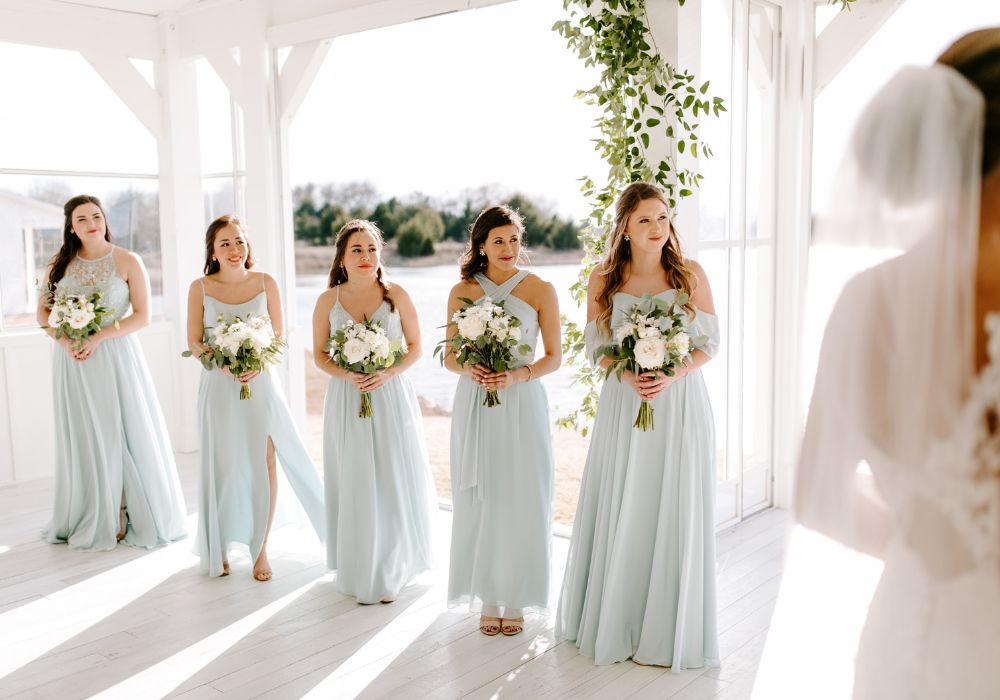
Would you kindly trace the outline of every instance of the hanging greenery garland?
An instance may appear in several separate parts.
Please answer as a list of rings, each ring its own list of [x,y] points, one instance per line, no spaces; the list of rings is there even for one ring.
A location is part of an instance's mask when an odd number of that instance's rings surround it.
[[[649,26],[645,0],[563,0],[569,17],[554,24],[553,28],[588,66],[596,66],[601,74],[595,86],[577,92],[577,97],[603,110],[596,122],[598,134],[594,145],[609,169],[600,186],[590,177],[582,178],[582,191],[589,201],[591,209],[581,239],[585,253],[581,272],[572,290],[575,301],[582,304],[586,297],[586,283],[591,270],[603,255],[606,236],[613,218],[613,206],[618,193],[630,183],[640,181],[655,182],[665,190],[672,210],[680,199],[691,195],[703,178],[698,172],[678,163],[676,155],[688,153],[708,159],[713,152],[698,136],[699,119],[726,112],[723,99],[708,95],[709,82],[698,83],[694,75],[669,64],[661,56]],[[585,435],[596,412],[599,384],[604,373],[590,366],[585,358],[583,329],[564,318],[563,350],[567,363],[576,369],[575,381],[588,390],[580,407],[557,421]],[[653,156],[652,146],[662,157]]]

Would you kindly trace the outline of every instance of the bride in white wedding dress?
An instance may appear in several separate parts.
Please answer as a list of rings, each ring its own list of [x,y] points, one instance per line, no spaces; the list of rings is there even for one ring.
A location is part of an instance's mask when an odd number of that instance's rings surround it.
[[[929,68],[906,68],[895,76],[866,108],[853,135],[834,202],[839,209],[817,233],[818,240],[898,250],[901,254],[856,276],[846,287],[827,325],[801,456],[793,513],[796,524],[777,608],[753,696],[762,700],[846,697],[883,700],[921,698],[974,700],[1000,697],[1000,30],[977,31],[960,39]],[[873,595],[851,595],[850,550],[881,559],[882,571]],[[802,572],[809,557],[807,540],[821,541],[817,533],[844,546],[820,563],[835,586]],[[835,628],[854,620],[854,635]]]

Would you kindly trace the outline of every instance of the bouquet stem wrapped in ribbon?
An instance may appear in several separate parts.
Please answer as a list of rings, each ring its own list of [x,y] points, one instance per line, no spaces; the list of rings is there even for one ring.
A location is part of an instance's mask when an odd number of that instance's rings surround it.
[[[237,316],[227,321],[225,317],[220,315],[216,326],[206,330],[204,343],[208,348],[197,357],[206,369],[226,368],[232,374],[237,377],[247,372],[262,371],[266,366],[278,363],[282,349],[287,345],[284,339],[275,335],[269,317],[265,315],[248,314],[245,318]],[[252,392],[249,384],[241,384],[240,399],[245,400],[252,398]],[[181,354],[186,357],[192,356],[192,351],[186,351]]]
[[[495,302],[488,295],[477,305],[472,300],[462,297],[463,308],[454,313],[451,322],[445,327],[456,326],[458,331],[450,338],[442,341],[435,348],[434,354],[439,355],[442,363],[449,352],[455,355],[457,364],[464,366],[468,364],[482,364],[494,372],[505,372],[515,363],[514,350],[523,355],[531,352],[531,348],[526,344],[517,345],[521,339],[520,319],[506,313],[501,302]],[[501,404],[498,391],[491,389],[486,391],[483,406],[493,407]]]
[[[348,321],[327,341],[326,350],[333,361],[340,367],[348,371],[371,375],[399,364],[407,352],[400,340],[390,340],[381,325],[376,321],[367,319],[363,323]],[[371,398],[369,392],[363,392],[361,396],[358,417],[370,418],[372,414]]]
[[[606,378],[613,373],[620,379],[623,372],[628,371],[638,374],[661,371],[670,376],[690,358],[692,351],[704,345],[708,339],[703,336],[691,336],[686,322],[687,314],[682,306],[689,300],[687,294],[679,293],[671,303],[646,294],[635,304],[613,331],[614,343],[602,347],[597,351],[598,357],[605,356],[613,359],[605,374]],[[647,400],[642,399],[634,426],[645,432],[654,429],[654,409]]]
[[[101,305],[101,291],[95,291],[88,295],[78,295],[62,293],[48,294],[47,305],[50,310],[46,326],[55,330],[55,339],[69,338],[78,351],[87,339],[101,330],[105,318],[114,316],[111,310]],[[116,328],[120,325],[116,318],[113,323]]]

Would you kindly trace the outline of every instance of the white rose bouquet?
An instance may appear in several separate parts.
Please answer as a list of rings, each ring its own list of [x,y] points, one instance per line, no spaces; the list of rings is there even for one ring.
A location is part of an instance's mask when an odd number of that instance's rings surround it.
[[[261,372],[267,365],[275,364],[279,361],[282,348],[286,345],[285,339],[275,336],[269,317],[265,315],[248,314],[245,319],[237,316],[228,321],[221,314],[216,326],[206,330],[204,342],[209,348],[198,357],[206,369],[227,368],[231,374],[238,376],[251,371]],[[244,401],[253,397],[249,384],[241,384],[240,399]],[[181,354],[185,357],[192,356],[192,351],[186,351]]]
[[[400,362],[407,352],[400,339],[390,340],[381,325],[376,321],[366,319],[363,323],[348,321],[327,341],[326,350],[334,362],[345,370],[369,375],[394,366]],[[372,417],[371,398],[369,392],[362,392],[358,417]]]
[[[628,371],[635,373],[662,371],[668,376],[673,376],[676,369],[689,359],[692,351],[704,345],[707,340],[705,336],[691,336],[685,322],[687,315],[682,307],[688,300],[687,294],[679,293],[672,303],[646,295],[626,315],[624,320],[613,329],[614,343],[598,349],[598,357],[605,356],[613,359],[606,371],[605,378],[613,372],[620,378],[623,372]],[[654,428],[653,407],[643,398],[634,426],[645,432]]]
[[[525,344],[517,345],[521,339],[520,319],[505,313],[502,302],[495,303],[488,295],[478,305],[466,298],[459,298],[466,305],[454,313],[451,321],[446,327],[455,325],[458,331],[452,338],[441,341],[435,348],[435,355],[439,355],[443,364],[447,352],[455,353],[457,364],[482,364],[494,372],[503,372],[509,369],[514,361],[514,349],[523,354],[530,353],[531,347]],[[487,390],[483,405],[491,407],[501,404],[497,390]]]
[[[99,332],[105,319],[113,316],[112,311],[100,304],[102,296],[99,290],[87,295],[78,295],[62,293],[50,294],[47,305],[50,309],[46,326],[55,330],[55,338],[68,337],[72,342],[78,351],[90,336]],[[118,328],[119,322],[115,318],[114,325]]]

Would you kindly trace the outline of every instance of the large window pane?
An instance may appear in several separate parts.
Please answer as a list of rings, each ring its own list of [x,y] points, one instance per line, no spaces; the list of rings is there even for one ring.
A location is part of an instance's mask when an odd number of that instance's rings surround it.
[[[201,174],[215,174],[234,171],[233,153],[233,125],[232,104],[228,90],[206,59],[197,59],[196,64],[198,103],[199,129],[201,152]]]
[[[78,52],[0,43],[0,91],[4,106],[0,111],[0,169],[62,170],[153,174],[157,173],[157,145],[155,139],[122,101]],[[24,66],[30,66],[32,70],[20,70]]]

